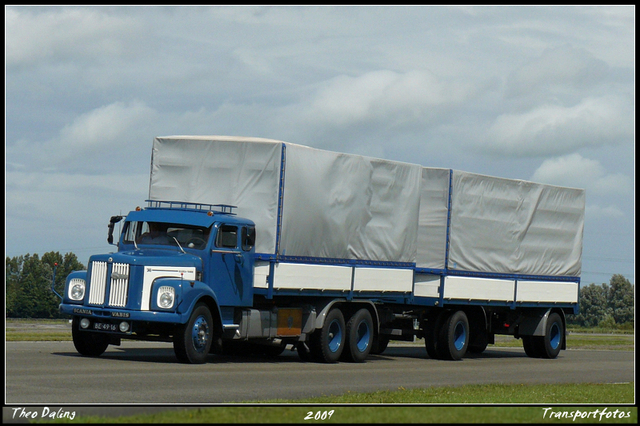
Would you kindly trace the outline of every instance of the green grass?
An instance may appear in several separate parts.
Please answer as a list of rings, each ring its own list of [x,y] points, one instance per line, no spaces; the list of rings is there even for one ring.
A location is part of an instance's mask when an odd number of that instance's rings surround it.
[[[62,420],[58,422],[103,423],[336,423],[557,423],[605,423],[613,421],[617,423],[637,423],[637,408],[626,404],[634,404],[634,383],[620,384],[516,385],[475,385],[414,389],[403,389],[370,393],[353,393],[300,400],[276,400],[227,406],[165,411],[156,413],[121,417],[79,416],[72,421]],[[606,413],[612,415],[616,411],[630,417],[612,419],[606,417]],[[594,419],[606,407],[603,420]],[[305,421],[310,412],[312,418]],[[586,418],[591,413],[591,419]]]
[[[517,404],[536,403],[559,404],[606,403],[633,403],[634,389],[632,384],[567,384],[519,385],[507,384],[469,385],[454,387],[444,387],[409,389],[400,388],[395,391],[382,391],[371,393],[348,393],[343,395],[318,397],[309,399],[295,400],[275,400],[266,402],[301,403],[394,404],[407,403],[430,404]]]
[[[71,341],[71,327],[68,319],[19,319],[7,318],[5,325],[5,337],[6,341]]]

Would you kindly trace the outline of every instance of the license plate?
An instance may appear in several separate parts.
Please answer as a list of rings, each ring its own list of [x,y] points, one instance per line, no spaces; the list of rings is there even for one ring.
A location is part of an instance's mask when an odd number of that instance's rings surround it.
[[[92,325],[94,330],[107,331],[118,331],[118,327],[116,324],[102,323],[96,322]]]

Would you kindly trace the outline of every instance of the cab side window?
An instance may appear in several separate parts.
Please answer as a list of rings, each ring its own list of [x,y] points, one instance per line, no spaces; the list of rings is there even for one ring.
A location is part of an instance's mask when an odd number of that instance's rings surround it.
[[[226,248],[233,249],[237,248],[238,230],[236,226],[225,225],[221,225],[218,230],[218,233],[216,239],[216,247],[221,248]]]

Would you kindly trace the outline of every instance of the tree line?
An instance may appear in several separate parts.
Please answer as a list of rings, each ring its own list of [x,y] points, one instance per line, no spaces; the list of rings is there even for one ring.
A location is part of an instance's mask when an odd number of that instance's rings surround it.
[[[62,255],[58,252],[49,252],[40,257],[36,254],[6,258],[6,317],[11,318],[64,318],[57,308],[61,300],[50,290],[55,268],[55,287],[60,294],[63,289],[67,275],[73,271],[86,269],[73,252]],[[568,323],[585,327],[602,327],[606,328],[633,327],[634,319],[634,289],[629,280],[620,274],[614,274],[609,283],[598,285],[594,283],[580,287],[580,314],[567,316]]]

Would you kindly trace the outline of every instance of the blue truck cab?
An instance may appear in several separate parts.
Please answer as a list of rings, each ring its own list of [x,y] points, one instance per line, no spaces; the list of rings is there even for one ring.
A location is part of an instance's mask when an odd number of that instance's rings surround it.
[[[73,338],[77,351],[84,355],[97,356],[103,353],[109,344],[119,344],[121,338],[133,338],[143,340],[173,341],[176,354],[181,361],[191,363],[203,362],[210,350],[215,336],[221,337],[225,326],[233,328],[235,308],[249,306],[253,304],[253,280],[255,228],[254,222],[235,216],[232,206],[149,201],[149,206],[130,212],[125,218],[115,253],[95,255],[90,258],[87,271],[75,271],[68,276],[60,311],[73,316],[72,325]],[[113,225],[122,218],[113,216],[110,225],[109,241],[112,237]]]

